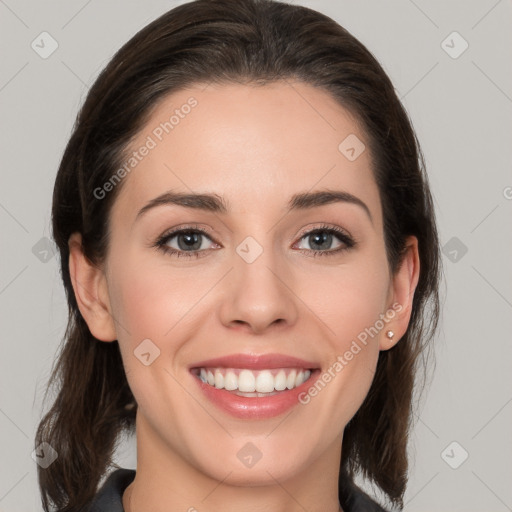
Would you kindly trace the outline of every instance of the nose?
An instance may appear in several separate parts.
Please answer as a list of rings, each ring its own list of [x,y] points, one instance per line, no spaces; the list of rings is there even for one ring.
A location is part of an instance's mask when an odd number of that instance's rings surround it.
[[[232,328],[258,334],[266,331],[270,328],[282,328],[289,327],[296,323],[298,316],[298,305],[300,301],[293,291],[293,277],[283,261],[278,262],[269,249],[264,251],[254,262],[249,263],[235,253],[233,260],[233,268],[226,278],[220,313],[222,323],[226,326]]]

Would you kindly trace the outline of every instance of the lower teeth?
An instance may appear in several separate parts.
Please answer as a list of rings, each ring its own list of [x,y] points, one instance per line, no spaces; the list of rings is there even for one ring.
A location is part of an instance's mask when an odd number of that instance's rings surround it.
[[[281,393],[276,391],[267,393],[261,392],[248,392],[232,391],[230,392],[239,396],[248,397],[263,397],[272,396],[276,394]]]
[[[238,396],[249,397],[266,397],[274,395],[291,390],[287,388],[281,391],[265,392],[242,392],[238,390],[227,390],[224,388],[219,388],[229,392]],[[210,384],[199,376],[198,377],[203,383],[207,384],[216,389],[220,389],[215,386]]]

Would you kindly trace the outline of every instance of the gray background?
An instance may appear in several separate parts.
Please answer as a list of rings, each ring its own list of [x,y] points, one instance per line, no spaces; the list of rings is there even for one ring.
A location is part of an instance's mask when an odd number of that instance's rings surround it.
[[[511,144],[512,80],[512,4],[510,0],[452,1],[403,0],[383,1],[295,0],[331,16],[363,42],[374,53],[389,74],[410,115],[425,153],[444,252],[443,317],[436,343],[437,365],[420,408],[410,445],[411,470],[405,510],[409,511],[512,511],[512,393],[511,364],[512,252],[510,218],[512,206]],[[1,227],[0,302],[1,328],[0,391],[0,511],[40,511],[35,462],[31,458],[34,433],[41,414],[41,400],[51,365],[66,325],[67,307],[58,269],[58,261],[47,242],[54,177],[77,112],[89,86],[116,50],[149,21],[181,2],[70,0],[40,1],[0,0],[0,40],[3,61],[0,70],[1,146],[0,223]],[[30,45],[45,30],[59,43],[56,51],[44,60]],[[119,449],[118,462],[127,467],[136,467],[133,439]],[[465,40],[470,46],[458,57]],[[456,30],[464,39],[449,36]]]

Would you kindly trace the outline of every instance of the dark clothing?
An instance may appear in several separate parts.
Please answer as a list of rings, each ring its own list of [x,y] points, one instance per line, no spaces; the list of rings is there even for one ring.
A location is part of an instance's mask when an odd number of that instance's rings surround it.
[[[121,468],[114,471],[110,474],[96,495],[91,505],[90,512],[124,512],[122,501],[123,492],[134,479],[136,474],[135,470]],[[347,495],[342,505],[344,512],[388,512],[367,495],[354,485],[349,485],[346,491]]]

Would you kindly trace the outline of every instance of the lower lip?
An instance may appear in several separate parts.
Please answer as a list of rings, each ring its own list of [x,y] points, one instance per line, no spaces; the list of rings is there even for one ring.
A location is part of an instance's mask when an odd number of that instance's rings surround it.
[[[266,397],[245,397],[236,395],[223,389],[219,389],[205,383],[193,374],[192,376],[208,399],[221,409],[233,416],[243,419],[254,419],[252,420],[272,418],[279,415],[290,409],[294,406],[300,403],[298,397],[302,393],[306,391],[315,381],[316,377],[320,374],[320,369],[311,371],[310,378],[299,386],[291,390],[282,391],[274,395]]]

